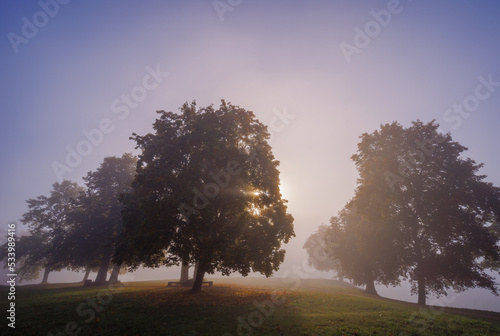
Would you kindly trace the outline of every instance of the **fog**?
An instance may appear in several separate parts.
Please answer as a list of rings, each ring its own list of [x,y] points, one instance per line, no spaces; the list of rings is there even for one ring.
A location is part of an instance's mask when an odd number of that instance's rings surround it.
[[[499,4],[493,2],[371,1],[234,1],[237,5],[226,11],[217,10],[211,1],[147,1],[125,3],[114,0],[104,2],[68,2],[30,33],[23,25],[44,9],[36,2],[3,2],[0,19],[3,36],[14,33],[24,40],[2,39],[0,65],[3,108],[0,116],[2,153],[0,183],[0,233],[4,238],[8,222],[18,222],[18,237],[28,230],[18,220],[27,211],[26,200],[48,194],[53,183],[63,178],[83,184],[82,177],[96,169],[104,157],[138,152],[130,135],[150,132],[158,110],[176,111],[186,101],[197,100],[199,106],[216,105],[223,99],[255,112],[258,119],[270,127],[272,150],[280,165],[282,192],[295,219],[295,236],[286,247],[286,259],[274,277],[332,278],[334,274],[315,271],[308,268],[304,242],[321,224],[325,224],[353,197],[358,175],[351,157],[362,133],[377,130],[380,124],[397,121],[406,126],[413,120],[436,121],[460,143],[468,148],[466,155],[485,165],[481,170],[494,185],[500,185],[499,126],[500,89]],[[442,301],[448,306],[500,311],[500,300],[488,291],[474,289],[458,294],[452,293]],[[110,120],[109,132],[76,163],[68,164],[68,153],[76,150],[88,131],[103,128],[103,120]],[[122,281],[131,281],[179,278],[179,267],[144,269],[121,276]],[[416,302],[407,283],[397,288],[377,286],[380,296]],[[493,83],[487,97],[465,111],[455,107],[467,103],[477,92],[477,86],[489,78]],[[63,271],[50,273],[49,282],[80,282],[84,274]],[[129,103],[122,98],[147,85],[146,96]],[[144,77],[154,71],[161,73],[154,82],[144,83]],[[63,172],[54,169],[55,163],[68,165],[69,169]],[[390,10],[390,17],[380,18],[380,11]],[[3,270],[1,281],[5,284],[7,272]],[[429,297],[428,304],[441,303]]]

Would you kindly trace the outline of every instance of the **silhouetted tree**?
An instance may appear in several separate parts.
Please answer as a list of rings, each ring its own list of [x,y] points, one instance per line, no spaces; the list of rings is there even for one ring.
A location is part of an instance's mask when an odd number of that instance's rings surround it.
[[[19,248],[23,255],[22,259],[19,260],[22,269],[20,272],[27,279],[37,278],[38,271],[41,267],[45,268],[42,283],[47,282],[48,276],[51,271],[63,269],[70,266],[70,260],[68,251],[64,249],[64,241],[72,228],[68,218],[69,213],[75,208],[75,200],[83,189],[74,182],[64,180],[62,183],[55,182],[49,196],[40,196],[35,199],[31,199],[27,200],[29,210],[22,216],[22,222],[29,226],[30,235],[25,237],[21,237]]]
[[[418,294],[418,304],[425,304],[427,295],[433,293],[445,295],[448,288],[461,291],[471,287],[486,288],[497,294],[497,286],[492,276],[484,271],[489,268],[493,270],[500,257],[497,233],[500,209],[500,189],[485,181],[485,176],[477,174],[482,165],[461,155],[467,148],[453,141],[450,134],[443,135],[438,132],[438,125],[433,121],[427,124],[417,121],[406,129],[397,123],[381,125],[381,129],[369,134],[363,134],[356,154],[352,156],[360,175],[354,200],[357,210],[376,232],[387,229],[391,238],[396,240],[396,253],[400,253],[405,276],[412,282],[413,292]]]
[[[332,240],[332,238],[336,239],[340,235],[331,233],[331,228],[328,226],[323,224],[318,227],[317,231],[310,235],[306,241],[303,247],[307,251],[309,264],[319,271],[337,271],[338,274],[340,270],[339,265],[339,261],[332,256],[332,251],[331,249],[339,245]]]
[[[97,224],[91,221],[93,217],[88,208],[89,200],[86,193],[82,192],[79,197],[74,210],[69,214],[68,219],[72,225],[72,230],[67,235],[64,241],[65,246],[62,248],[68,252],[68,256],[70,260],[70,268],[75,271],[84,270],[85,274],[82,281],[85,282],[88,278],[90,272],[98,272],[101,262],[101,256],[99,247],[96,244],[93,224]]]
[[[97,259],[99,267],[95,283],[105,283],[114,249],[113,241],[122,227],[122,219],[121,215],[122,205],[119,200],[119,196],[130,191],[130,186],[135,174],[135,170],[137,159],[130,154],[123,154],[122,157],[106,157],[98,169],[93,172],[89,172],[84,179],[87,190],[79,199],[79,208],[74,211],[72,218],[76,228],[72,237],[76,251],[75,255],[76,263],[90,268],[94,267]],[[118,270],[120,265],[116,265]]]
[[[17,274],[20,280],[34,280],[38,278],[41,271],[43,271],[42,282],[43,284],[48,282],[48,277],[51,270],[52,272],[51,266],[49,266],[46,257],[49,253],[51,246],[45,241],[45,237],[33,235],[28,235],[24,236],[21,236],[16,239],[15,252],[15,271],[11,272]],[[3,260],[5,264],[4,267],[7,267],[8,248],[7,242],[0,247],[0,260]]]
[[[339,211],[338,215],[331,218],[329,226],[324,225],[319,227],[317,232],[309,237],[305,246],[308,253],[310,262],[318,269],[326,268],[336,270],[339,276],[350,279],[356,285],[365,285],[367,294],[377,295],[375,282],[387,285],[395,285],[399,283],[400,265],[395,245],[389,236],[390,232],[372,224],[355,211],[355,205],[351,201],[345,208]],[[325,250],[318,255],[318,247]]]
[[[286,200],[282,199],[279,189],[279,177],[278,164],[267,141],[270,135],[266,127],[257,120],[252,112],[223,101],[217,111],[211,106],[197,110],[195,103],[182,105],[181,114],[159,111],[160,117],[154,124],[155,133],[142,136],[134,134],[133,138],[143,153],[139,156],[137,175],[133,183],[133,192],[124,197],[124,230],[120,237],[114,259],[119,263],[126,262],[133,269],[141,265],[156,267],[164,265],[199,262],[192,291],[200,291],[204,274],[219,271],[226,275],[236,271],[246,276],[252,270],[270,276],[283,261],[285,252],[280,246],[294,236],[292,215],[287,214]]]

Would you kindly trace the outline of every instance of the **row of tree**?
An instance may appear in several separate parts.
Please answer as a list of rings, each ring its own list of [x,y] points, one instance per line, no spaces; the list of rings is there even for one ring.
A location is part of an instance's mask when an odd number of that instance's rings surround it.
[[[320,270],[335,270],[340,276],[350,279],[357,285],[366,285],[366,291],[376,295],[375,284],[398,285],[402,279],[411,281],[413,293],[418,295],[418,304],[425,304],[428,294],[446,295],[448,289],[459,291],[474,287],[486,288],[498,295],[498,286],[492,274],[500,270],[500,189],[485,180],[485,176],[478,173],[482,165],[461,155],[467,148],[452,140],[450,134],[441,134],[435,121],[426,124],[418,121],[406,129],[396,122],[381,126],[380,130],[362,135],[356,154],[352,156],[359,173],[358,185],[354,196],[340,212],[330,220],[330,225],[323,225],[309,237],[304,246],[308,253],[310,263]]]
[[[200,291],[204,274],[219,271],[226,275],[236,271],[245,275],[254,270],[270,276],[284,259],[285,252],[280,246],[294,236],[292,216],[287,213],[287,206],[279,191],[279,163],[274,157],[268,142],[270,135],[265,126],[257,120],[252,112],[222,101],[218,110],[211,106],[197,109],[195,102],[183,105],[179,114],[159,110],[160,116],[153,125],[155,132],[141,137],[134,133],[132,138],[143,152],[136,158],[126,153],[120,158],[109,156],[95,172],[91,172],[84,178],[85,189],[70,181],[54,184],[50,195],[28,200],[29,209],[21,221],[29,226],[30,235],[22,237],[18,242],[19,275],[26,278],[37,277],[40,270],[45,268],[44,283],[49,272],[66,268],[77,270],[97,270],[96,283],[105,283],[107,270],[113,265],[112,281],[116,281],[118,270],[125,265],[131,271],[141,266],[152,267],[197,264],[193,291]],[[3,245],[1,257],[6,257],[7,245]]]
[[[129,154],[125,154],[121,157],[107,157],[96,171],[89,172],[84,179],[85,187],[81,187],[77,183],[66,180],[54,183],[50,195],[27,200],[28,210],[22,217],[21,221],[28,226],[28,235],[21,236],[16,244],[17,273],[21,279],[36,279],[43,270],[42,283],[46,283],[50,272],[68,269],[76,271],[85,270],[84,282],[91,271],[97,271],[96,283],[106,283],[107,271],[112,269],[111,281],[117,281],[120,265],[111,266],[111,258],[114,250],[113,245],[114,240],[121,227],[121,206],[118,196],[130,190],[130,185],[135,174],[136,158]],[[1,247],[0,258],[7,259],[7,243]]]

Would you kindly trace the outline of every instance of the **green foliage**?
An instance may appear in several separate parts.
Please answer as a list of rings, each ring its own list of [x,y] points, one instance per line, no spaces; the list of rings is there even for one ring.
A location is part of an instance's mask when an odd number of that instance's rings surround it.
[[[36,279],[43,268],[48,272],[65,268],[74,270],[87,269],[97,270],[102,269],[101,273],[105,279],[113,249],[113,240],[121,228],[121,210],[122,206],[119,200],[121,194],[130,191],[130,184],[135,174],[136,158],[129,154],[124,154],[121,158],[113,157],[107,157],[95,172],[89,172],[84,179],[87,188],[82,188],[75,183],[67,180],[60,183],[54,183],[49,196],[41,196],[27,201],[29,210],[23,215],[22,221],[29,226],[29,236],[20,237],[16,245],[16,255],[19,275],[21,279]],[[6,251],[4,244],[0,252],[0,258],[5,259]]]
[[[315,233],[311,234],[306,241],[303,247],[307,250],[309,264],[318,270],[323,271],[328,271],[333,270],[340,274],[341,271],[338,258],[335,258],[332,252],[333,249],[339,246],[339,242],[340,232],[332,232],[332,228],[326,225],[320,225]]]
[[[500,262],[499,234],[500,212],[500,189],[485,181],[485,176],[478,174],[482,165],[461,156],[467,148],[453,141],[449,134],[443,135],[438,132],[438,125],[433,122],[425,124],[417,120],[407,129],[396,123],[382,125],[380,130],[362,135],[356,154],[352,156],[359,172],[358,186],[354,197],[339,214],[331,219],[330,226],[322,226],[305,244],[311,262],[316,240],[321,239],[327,253],[332,258],[322,261],[333,263],[332,267],[341,275],[353,280],[357,284],[365,284],[374,290],[373,282],[396,285],[401,277],[409,279],[413,286],[412,292],[418,293],[418,303],[425,304],[427,294],[445,295],[449,288],[460,291],[473,287],[487,288],[497,295],[497,283],[487,270],[498,271]],[[317,263],[316,267],[320,269],[325,266]]]
[[[419,293],[419,303],[424,303],[427,293],[445,294],[448,287],[460,291],[473,287],[487,288],[496,293],[497,287],[493,277],[486,272],[485,268],[493,268],[500,259],[498,236],[494,231],[500,217],[500,189],[485,181],[485,176],[478,174],[482,165],[461,155],[467,148],[453,141],[450,134],[439,134],[436,122],[425,123],[418,121],[406,129],[397,123],[382,125],[380,130],[369,134],[363,134],[356,154],[352,156],[360,175],[355,196],[351,203],[369,224],[366,228],[373,231],[378,238],[381,232],[387,232],[392,239],[386,243],[394,242],[395,253],[400,254],[403,273],[414,285],[414,291]]]
[[[48,253],[50,249],[50,245],[45,241],[43,237],[35,235],[20,236],[16,242],[15,250],[16,256],[16,272],[21,280],[34,280],[39,277],[40,273],[45,267],[47,263],[47,259],[45,257]],[[3,244],[1,251],[0,258],[4,260],[7,256],[7,244]]]
[[[279,190],[279,176],[278,165],[267,142],[269,135],[265,126],[256,119],[253,113],[223,101],[217,111],[211,106],[197,110],[194,102],[190,105],[184,103],[180,114],[160,111],[160,116],[153,125],[155,133],[133,137],[142,153],[139,157],[137,175],[133,183],[133,191],[122,198],[125,208],[123,212],[124,228],[119,240],[114,258],[116,262],[125,262],[133,268],[143,265],[152,267],[181,262],[200,262],[200,273],[220,271],[225,275],[236,271],[246,275],[252,270],[260,272],[268,276],[277,269],[284,258],[284,250],[280,248],[282,242],[286,243],[294,235],[291,215],[287,214],[286,201],[282,199]]]
[[[376,295],[374,281],[387,285],[395,285],[399,283],[400,270],[399,265],[400,260],[391,236],[391,232],[385,227],[378,227],[356,212],[355,206],[351,202],[335,216],[331,218],[329,226],[323,225],[319,227],[317,232],[310,236],[304,246],[308,253],[310,263],[318,269],[326,268],[336,270],[338,275],[352,280],[355,285],[367,285],[367,291]]]
[[[68,214],[75,208],[75,201],[80,193],[83,189],[75,183],[67,180],[60,183],[54,183],[49,196],[40,196],[35,199],[31,199],[27,200],[29,210],[23,215],[22,222],[29,226],[30,236],[20,237],[16,245],[16,251],[18,271],[21,279],[33,279],[37,278],[41,269],[45,268],[48,272],[68,267],[70,264],[70,260],[68,251],[65,247],[65,240],[71,231],[72,228],[68,220]]]
[[[122,205],[119,200],[120,195],[129,192],[135,173],[137,158],[127,153],[119,157],[106,157],[96,171],[89,172],[85,178],[86,192],[81,194],[79,200],[79,207],[73,213],[71,218],[75,227],[74,234],[68,240],[72,242],[73,249],[77,260],[75,262],[84,267],[96,268],[99,264],[99,269],[96,281],[102,282],[106,281],[106,276],[114,249],[113,242],[122,227],[122,219],[121,215]]]

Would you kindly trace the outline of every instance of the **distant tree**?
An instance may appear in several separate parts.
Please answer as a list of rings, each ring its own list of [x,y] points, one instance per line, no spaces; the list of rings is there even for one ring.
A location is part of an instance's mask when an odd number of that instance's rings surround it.
[[[97,283],[105,283],[112,256],[114,252],[114,240],[122,227],[122,219],[121,215],[122,205],[119,200],[120,195],[130,191],[130,186],[135,174],[137,159],[130,154],[123,154],[122,157],[106,157],[98,169],[93,172],[89,172],[84,179],[87,190],[79,199],[79,207],[72,213],[72,220],[75,224],[74,234],[69,241],[74,243],[75,251],[74,255],[76,264],[91,269],[96,267],[98,262],[98,271],[95,281]],[[121,265],[116,265],[118,271]]]
[[[16,268],[15,272],[18,276],[20,280],[35,280],[40,276],[40,272],[43,271],[42,283],[47,283],[51,268],[47,266],[47,261],[46,257],[50,249],[50,245],[40,236],[27,235],[25,236],[21,236],[16,239],[15,252],[15,262]],[[7,266],[8,247],[6,242],[0,248],[0,260],[3,260],[5,264],[5,269]]]
[[[82,281],[84,282],[88,279],[90,272],[98,272],[101,262],[100,250],[96,244],[94,233],[94,229],[92,220],[92,216],[87,209],[88,201],[86,192],[82,192],[78,200],[75,208],[69,215],[69,220],[72,224],[72,230],[67,235],[63,243],[65,246],[61,249],[67,251],[71,270],[76,271],[84,270],[85,273]]]
[[[317,231],[310,235],[306,241],[303,247],[306,251],[308,255],[308,261],[311,266],[320,271],[337,271],[338,274],[340,270],[339,265],[339,261],[332,256],[332,248],[339,246],[331,239],[336,239],[339,235],[331,232],[331,228],[328,226],[323,224],[318,227]]]
[[[65,239],[72,228],[68,219],[69,213],[73,210],[76,199],[83,189],[76,183],[66,180],[60,183],[54,183],[49,196],[40,196],[35,199],[31,199],[27,200],[29,210],[22,216],[22,222],[29,226],[30,235],[25,237],[20,238],[18,249],[21,251],[22,255],[19,260],[21,267],[20,272],[24,278],[28,279],[37,278],[39,269],[45,268],[42,283],[46,283],[50,272],[71,266],[68,251],[63,248]]]
[[[325,269],[334,269],[340,277],[348,278],[356,285],[365,285],[367,294],[377,295],[375,282],[387,285],[395,285],[399,283],[399,275],[401,271],[399,267],[399,257],[392,239],[390,239],[387,230],[383,230],[369,222],[356,212],[354,205],[351,201],[345,208],[339,211],[338,215],[331,218],[329,226],[324,225],[319,227],[317,232],[309,237],[305,246],[309,256],[309,260],[314,267],[320,270]],[[318,256],[318,248],[323,249]]]
[[[265,126],[258,121],[252,112],[222,101],[221,106],[216,110],[211,106],[197,110],[195,103],[182,105],[181,114],[160,111],[160,117],[153,125],[155,133],[142,136],[134,134],[133,138],[143,153],[139,156],[137,175],[133,183],[133,191],[124,197],[124,229],[118,243],[114,259],[117,263],[126,262],[133,269],[141,265],[152,267],[183,263],[199,263],[192,291],[200,291],[204,274],[219,271],[226,275],[236,271],[246,276],[252,270],[270,276],[283,261],[285,252],[280,246],[294,236],[292,215],[287,214],[286,200],[282,199],[279,189],[279,177],[278,164],[267,141],[270,136]]]
[[[500,259],[498,228],[500,209],[500,189],[485,181],[485,176],[477,173],[483,165],[461,155],[467,148],[453,141],[450,134],[443,135],[438,132],[438,125],[433,121],[427,124],[417,121],[406,129],[397,123],[381,125],[381,129],[369,134],[363,134],[356,154],[352,156],[360,175],[354,200],[358,212],[368,221],[375,232],[386,227],[399,248],[396,252],[401,254],[401,261],[405,276],[409,278],[413,286],[413,292],[418,294],[418,304],[425,304],[428,293],[445,295],[448,288],[460,291],[473,287],[487,288],[496,294],[498,289],[493,277],[487,273],[486,269],[495,269]]]

